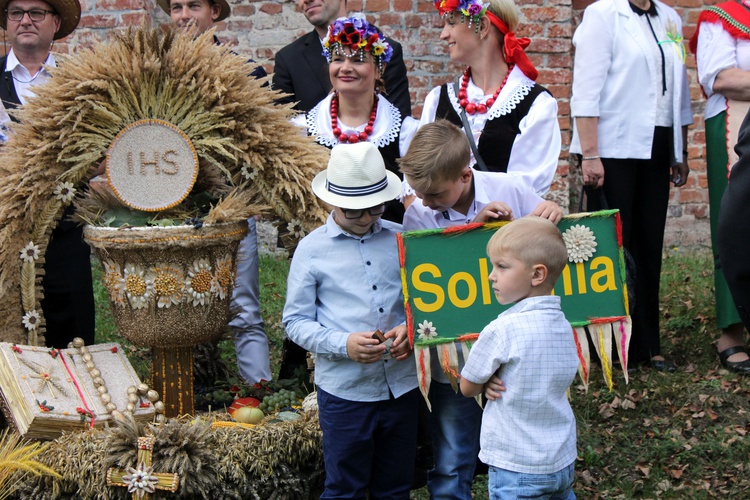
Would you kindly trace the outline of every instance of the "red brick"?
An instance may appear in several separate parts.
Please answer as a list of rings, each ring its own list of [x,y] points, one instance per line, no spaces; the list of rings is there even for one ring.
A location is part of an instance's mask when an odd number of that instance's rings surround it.
[[[136,10],[145,9],[145,2],[142,0],[96,0],[96,9],[100,11],[105,10],[123,11],[128,10]],[[82,13],[83,11],[83,4],[82,6]],[[90,6],[89,8],[86,10],[90,10]]]
[[[528,51],[543,53],[564,53],[569,54],[571,50],[572,44],[570,39],[564,39],[556,38],[552,39],[546,38],[537,38],[532,41],[527,50]]]
[[[409,12],[413,12],[414,2],[413,0],[393,0],[393,5],[392,10],[394,11]]]
[[[573,34],[573,27],[569,24],[549,24],[547,28],[547,33],[548,37],[553,38],[571,38]]]
[[[135,12],[131,13],[125,13],[121,14],[121,26],[139,26],[145,23],[148,23],[152,21],[152,16],[145,12]]]
[[[379,18],[378,22],[376,24],[382,29],[383,26],[401,26],[401,17],[399,14],[391,13],[383,13]],[[392,35],[386,32],[387,37]]]
[[[234,5],[232,8],[232,17],[236,17],[249,16],[256,14],[256,7],[253,5],[247,5],[241,4],[239,5]]]
[[[272,15],[280,14],[282,11],[282,6],[277,3],[264,3],[259,10],[267,14]]]
[[[570,10],[562,7],[540,7],[536,8],[524,9],[524,15],[528,21],[548,22],[551,21],[566,21],[570,19]]]
[[[96,15],[83,15],[79,23],[78,28],[113,28],[118,26],[116,15],[106,15],[98,14]]]
[[[565,68],[569,69],[573,67],[573,57],[569,54],[547,54],[547,66],[550,68]]]
[[[389,1],[387,0],[367,0],[366,7],[368,11],[373,12],[386,12],[390,10]]]

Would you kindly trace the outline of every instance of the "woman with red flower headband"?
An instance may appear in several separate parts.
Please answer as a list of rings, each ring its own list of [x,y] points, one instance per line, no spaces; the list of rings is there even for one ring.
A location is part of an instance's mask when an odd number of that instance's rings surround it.
[[[435,5],[445,24],[440,37],[447,44],[451,61],[465,65],[466,69],[456,83],[449,83],[433,89],[425,99],[420,125],[444,118],[465,129],[470,128],[481,161],[474,155],[475,167],[520,176],[541,196],[548,191],[556,169],[561,146],[561,137],[557,116],[557,102],[545,88],[534,83],[538,73],[524,51],[530,40],[516,37],[514,31],[518,24],[518,14],[513,0],[490,0],[489,4],[478,0],[436,0]]]
[[[465,65],[466,69],[457,82],[445,84],[432,90],[425,99],[420,125],[444,118],[463,129],[475,144],[473,156],[474,168],[506,173],[519,177],[540,196],[547,193],[556,170],[561,146],[561,136],[557,116],[557,103],[547,90],[534,82],[538,73],[523,50],[530,42],[526,39],[517,39],[513,31],[518,23],[518,14],[513,0],[490,0],[489,4],[478,0],[436,0],[435,5],[445,24],[440,37],[447,44],[451,61]],[[428,485],[432,498],[472,499],[471,490],[478,453],[482,410],[475,402],[454,391],[440,364],[440,358],[435,354],[430,356],[432,377],[429,396],[432,407],[430,418],[435,467],[428,474]],[[459,353],[459,373],[463,366],[463,359]]]
[[[362,18],[350,17],[337,19],[329,28],[328,34],[323,42],[324,49],[323,54],[329,62],[329,74],[332,85],[332,92],[305,115],[298,117],[294,122],[306,128],[309,135],[315,136],[317,142],[329,148],[339,144],[355,143],[365,141],[375,144],[383,157],[387,168],[402,178],[396,160],[405,153],[407,140],[417,128],[418,122],[410,117],[402,117],[398,108],[380,95],[385,91],[382,77],[385,67],[392,55],[392,48],[381,31]],[[401,223],[404,217],[403,196],[387,205],[383,219]]]

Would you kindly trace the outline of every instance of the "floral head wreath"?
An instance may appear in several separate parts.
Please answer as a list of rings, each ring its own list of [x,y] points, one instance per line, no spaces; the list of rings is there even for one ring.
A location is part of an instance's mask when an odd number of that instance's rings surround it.
[[[490,3],[482,3],[481,0],[435,0],[435,5],[441,17],[457,11],[462,15],[461,20],[463,22],[465,17],[469,19],[469,28],[475,23],[475,30],[479,30],[479,20],[485,15]]]
[[[508,64],[513,64],[518,66],[528,78],[535,81],[538,76],[538,72],[526,54],[525,49],[530,43],[529,38],[516,38],[515,33],[510,30],[507,24],[491,11],[488,10],[489,3],[482,4],[480,0],[435,0],[435,5],[442,18],[457,11],[462,15],[461,21],[465,18],[469,18],[469,28],[475,23],[475,34],[479,29],[479,21],[485,15],[490,23],[498,29],[503,35],[503,44],[505,60]]]
[[[351,17],[337,19],[329,28],[328,33],[323,42],[323,54],[330,63],[335,52],[348,58],[356,57],[363,58],[366,52],[370,52],[382,73],[382,64],[390,61],[393,50],[391,46],[386,40],[384,34],[376,27],[369,23],[364,19]],[[352,51],[348,54],[343,51],[343,47],[349,47]]]

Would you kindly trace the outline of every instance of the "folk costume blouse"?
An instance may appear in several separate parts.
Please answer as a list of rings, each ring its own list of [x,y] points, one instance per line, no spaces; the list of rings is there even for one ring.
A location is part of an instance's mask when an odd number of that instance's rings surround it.
[[[576,49],[570,113],[574,117],[598,117],[598,153],[603,158],[647,159],[651,157],[654,129],[658,124],[657,101],[664,91],[664,85],[671,81],[671,116],[673,141],[671,152],[673,164],[683,161],[682,127],[693,122],[687,76],[681,50],[682,23],[674,9],[657,0],[651,0],[658,15],[648,18],[659,40],[655,51],[653,34],[641,25],[646,21],[632,9],[628,0],[600,0],[586,8],[583,19],[572,38]],[[666,75],[658,47],[673,61],[671,75]],[[580,137],[574,124],[574,133],[570,149],[572,153],[581,153]]]
[[[697,44],[691,39],[691,48],[695,48],[699,82],[707,98],[705,109],[705,119],[712,118],[726,109],[726,98],[722,95],[713,91],[713,86],[719,73],[726,69],[737,68],[743,70],[750,70],[750,11],[737,2],[726,2],[709,8],[700,15],[698,23]],[[737,15],[737,20],[731,15]]]
[[[549,189],[556,170],[561,147],[561,135],[557,118],[557,102],[545,88],[536,84],[516,66],[511,72],[506,83],[495,102],[486,114],[466,114],[479,152],[490,171],[503,172],[520,177],[540,195],[545,194]],[[435,88],[426,97],[420,122],[421,126],[442,118],[447,119],[463,129],[460,104],[453,84],[449,83]],[[469,102],[484,102],[493,94],[485,94],[470,78],[467,88]]]

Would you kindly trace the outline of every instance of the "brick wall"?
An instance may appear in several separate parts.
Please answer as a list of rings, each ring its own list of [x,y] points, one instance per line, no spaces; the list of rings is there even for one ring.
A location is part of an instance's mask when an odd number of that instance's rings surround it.
[[[571,121],[569,115],[570,88],[572,77],[572,35],[589,0],[518,0],[522,16],[517,35],[533,39],[528,53],[539,70],[538,82],[548,88],[558,100],[560,125],[563,132],[563,149],[551,196],[558,202],[575,210],[580,183],[578,169],[569,164],[567,151],[571,135]],[[385,33],[402,43],[410,81],[414,114],[418,117],[426,93],[435,86],[455,78],[462,69],[450,63],[439,38],[441,23],[430,0],[348,0],[349,12],[365,12],[369,20],[378,24]],[[234,14],[219,25],[217,35],[224,41],[234,46],[237,52],[252,57],[272,72],[274,52],[311,28],[303,15],[296,12],[296,1],[230,0]],[[689,54],[688,59],[695,124],[690,130],[689,143],[691,174],[685,187],[673,190],[669,208],[667,244],[677,246],[707,245],[710,241],[708,222],[708,194],[706,189],[704,136],[702,115],[703,102],[695,75],[695,59]],[[56,44],[56,50],[67,52],[105,40],[115,28],[152,21],[158,24],[167,24],[170,20],[152,0],[82,0],[84,13],[78,30],[65,40]],[[686,40],[692,35],[697,17],[704,4],[701,0],[667,0],[682,16]],[[717,0],[707,0],[706,4],[714,4]]]

